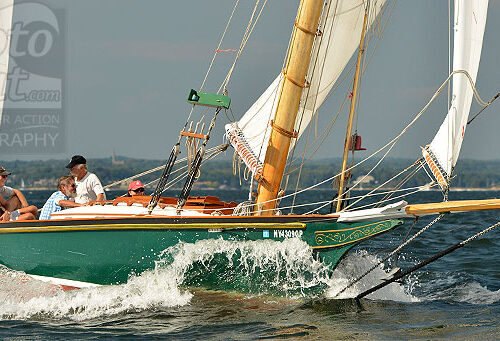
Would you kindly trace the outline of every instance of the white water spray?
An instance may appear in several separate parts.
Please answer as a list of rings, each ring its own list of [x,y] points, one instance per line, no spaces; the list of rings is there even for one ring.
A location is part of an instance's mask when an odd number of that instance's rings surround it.
[[[358,251],[351,254],[340,263],[334,272],[329,283],[329,287],[325,293],[325,297],[330,298],[352,298],[382,282],[382,279],[388,275],[382,267],[377,268],[351,287],[337,297],[335,296],[349,284],[351,280],[366,272],[366,271],[379,262],[379,260],[376,256],[370,255],[365,251]],[[419,302],[417,298],[406,292],[404,286],[398,283],[392,283],[387,286],[367,296],[368,299],[383,300],[390,300],[404,302]]]
[[[303,241],[294,238],[279,242],[269,240],[252,241],[202,240],[192,244],[180,243],[163,251],[158,260],[155,269],[136,276],[131,276],[126,284],[91,288],[66,292],[46,283],[35,280],[21,273],[11,271],[0,286],[0,319],[61,318],[80,320],[159,308],[188,305],[193,294],[183,287],[187,278],[193,274],[196,265],[201,279],[213,273],[220,260],[224,260],[225,271],[217,278],[223,284],[237,277],[246,279],[250,285],[258,284],[259,294],[276,294],[292,298],[311,298],[317,295],[317,291],[326,289],[327,297],[345,285],[350,278],[371,266],[376,261],[375,257],[356,253],[345,258],[331,279],[326,265],[314,259],[311,248]],[[372,298],[406,301],[415,300],[412,296],[405,293],[403,287],[398,284],[394,284]],[[348,297],[374,284],[385,272],[381,269],[347,293]]]

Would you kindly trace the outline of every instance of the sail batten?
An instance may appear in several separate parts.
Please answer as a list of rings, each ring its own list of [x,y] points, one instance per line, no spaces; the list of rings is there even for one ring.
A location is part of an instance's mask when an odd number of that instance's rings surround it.
[[[454,167],[458,159],[466,128],[473,95],[473,90],[468,78],[464,73],[457,73],[452,76],[452,98],[448,114],[430,145],[423,149],[423,155],[440,186],[444,191],[448,188]],[[454,0],[454,38],[453,71],[464,70],[470,75],[473,82],[475,83],[477,75],[481,53],[488,6],[488,0]],[[432,161],[438,164],[433,165]]]
[[[334,85],[359,45],[359,38],[361,34],[365,9],[363,0],[334,0],[325,2],[319,25],[322,35],[317,37],[314,46],[307,76],[309,87],[303,92],[299,109],[299,117],[294,125],[299,138],[307,127],[319,108],[323,104]],[[238,122],[226,125],[226,133],[229,141],[239,141],[247,145],[262,164],[263,164],[271,130],[270,124],[276,110],[277,100],[283,79],[281,72]],[[371,5],[372,11],[368,23],[368,28],[374,22],[386,0],[372,0]],[[251,170],[250,164],[255,164],[254,160],[248,160],[244,155],[238,154]],[[238,139],[234,138],[235,125],[240,129]],[[233,145],[237,151],[237,146]]]

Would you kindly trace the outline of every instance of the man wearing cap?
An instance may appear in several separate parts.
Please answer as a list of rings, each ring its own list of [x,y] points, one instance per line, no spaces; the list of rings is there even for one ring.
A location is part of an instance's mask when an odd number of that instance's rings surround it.
[[[0,208],[1,216],[0,220],[4,221],[15,220],[31,220],[36,219],[37,209],[35,206],[30,206],[24,196],[19,190],[6,186],[5,185],[8,177],[11,173],[7,171],[4,167],[0,166]]]
[[[39,220],[46,220],[50,219],[52,213],[60,212],[63,209],[83,206],[86,204],[81,204],[75,203],[72,199],[76,197],[76,187],[74,177],[69,175],[66,175],[59,178],[57,187],[58,191],[54,192],[49,198],[44,205],[40,213]]]
[[[144,186],[141,181],[137,180],[135,181],[134,181],[129,184],[128,195],[130,197],[137,196],[141,196],[145,194],[145,191]]]
[[[70,163],[66,166],[70,171],[71,175],[75,176],[76,190],[77,194],[75,200],[76,203],[83,204],[93,201],[102,201],[106,200],[105,193],[100,181],[96,175],[88,171],[87,168],[86,159],[80,155],[76,155],[71,158]]]

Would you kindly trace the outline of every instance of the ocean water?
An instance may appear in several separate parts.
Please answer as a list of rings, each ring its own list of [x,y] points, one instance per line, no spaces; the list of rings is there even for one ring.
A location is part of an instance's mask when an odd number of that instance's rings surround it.
[[[283,242],[261,241],[253,242],[201,241],[195,244],[180,244],[165,251],[159,258],[155,269],[130,278],[126,284],[65,292],[5,267],[0,267],[0,339],[11,340],[88,340],[118,338],[127,339],[233,340],[276,339],[287,338],[309,340],[354,339],[359,340],[386,339],[499,339],[500,332],[500,229],[490,233],[449,255],[412,274],[401,283],[394,283],[357,302],[351,297],[379,283],[395,262],[379,268],[337,298],[337,294],[350,280],[375,264],[388,252],[400,244],[413,222],[408,221],[401,228],[359,245],[341,263],[331,277],[323,264],[315,260],[306,244],[296,239],[290,239]],[[499,221],[500,211],[450,214],[402,251],[397,261],[398,266],[406,268]],[[452,194],[451,199],[499,198],[500,192],[459,192]],[[410,198],[411,202],[440,201],[439,192],[423,192]],[[303,196],[304,201],[319,201],[329,199],[330,192],[317,191]],[[228,191],[213,194],[229,200],[244,200],[244,194]],[[49,193],[45,192],[25,193],[38,206]],[[425,218],[417,222],[411,233],[424,226],[432,218]],[[217,283],[207,283],[206,277],[217,278]]]

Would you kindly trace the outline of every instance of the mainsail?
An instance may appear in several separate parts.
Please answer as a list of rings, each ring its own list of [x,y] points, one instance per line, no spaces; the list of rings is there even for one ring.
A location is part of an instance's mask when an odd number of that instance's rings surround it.
[[[458,159],[465,132],[473,94],[471,85],[467,76],[462,73],[457,73],[452,76],[452,96],[451,105],[447,115],[439,130],[431,143],[423,149],[423,155],[442,189],[447,190],[454,166]],[[488,5],[488,0],[455,0],[454,6],[454,38],[453,71],[464,70],[469,74],[475,84],[480,59]]]
[[[1,127],[3,109],[5,100],[4,97],[6,90],[9,58],[10,42],[12,22],[13,8],[14,0],[0,0],[0,46],[1,50],[0,51],[0,125]]]
[[[366,1],[360,0],[332,0],[325,1],[319,27],[322,34],[317,36],[313,49],[308,75],[309,87],[303,91],[298,117],[295,127],[299,137],[304,132],[315,113],[322,104],[359,45],[360,37],[362,30]],[[275,113],[283,76],[281,73],[271,84],[239,121],[226,125],[226,134],[229,140],[245,163],[256,176],[261,172],[271,131],[270,126],[272,118]],[[369,28],[380,12],[385,0],[372,0],[370,6],[370,14],[367,25]]]

